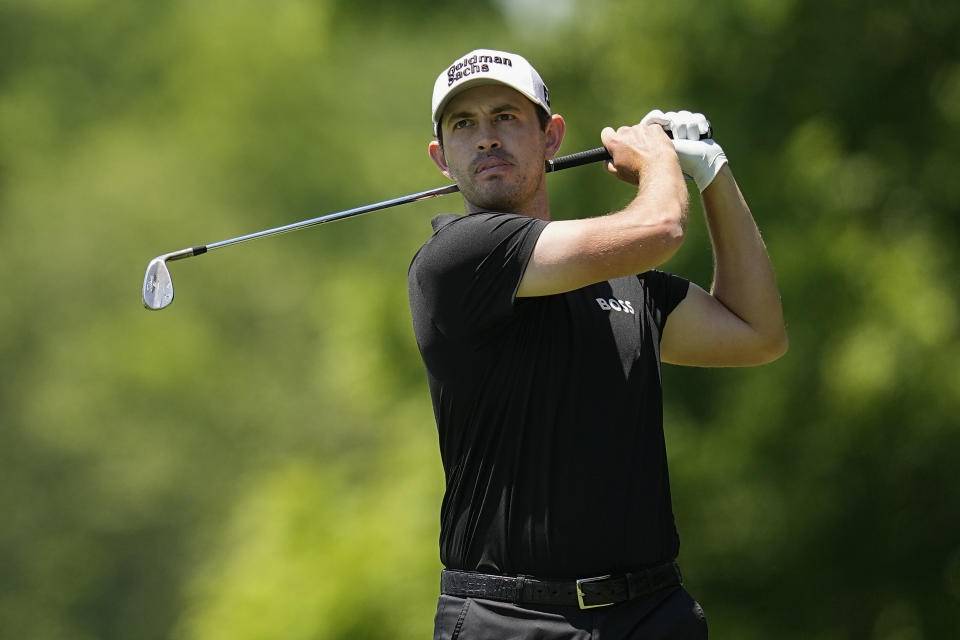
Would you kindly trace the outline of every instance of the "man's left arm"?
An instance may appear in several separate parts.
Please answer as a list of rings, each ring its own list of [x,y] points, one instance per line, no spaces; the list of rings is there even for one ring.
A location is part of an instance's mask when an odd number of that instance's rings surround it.
[[[788,343],[779,293],[771,263],[761,235],[722,152],[718,147],[720,159],[693,140],[681,140],[675,143],[684,171],[706,185],[701,188],[703,203],[715,258],[714,281],[709,293],[692,282],[684,300],[671,312],[662,333],[661,358],[664,362],[694,366],[745,366],[763,364],[777,359],[786,352]]]

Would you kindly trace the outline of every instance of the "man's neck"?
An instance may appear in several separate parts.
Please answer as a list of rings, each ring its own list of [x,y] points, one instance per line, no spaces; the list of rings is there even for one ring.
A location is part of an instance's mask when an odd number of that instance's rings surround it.
[[[505,213],[512,213],[549,221],[551,220],[548,194],[544,182],[534,195],[526,202],[519,206],[511,207],[511,211],[502,211]],[[477,206],[464,198],[464,202],[467,214],[490,211],[489,208]]]

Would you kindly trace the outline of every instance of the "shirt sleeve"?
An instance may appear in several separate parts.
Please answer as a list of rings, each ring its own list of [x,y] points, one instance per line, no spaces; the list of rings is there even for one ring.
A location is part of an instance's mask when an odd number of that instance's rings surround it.
[[[652,270],[638,276],[646,287],[646,297],[647,303],[650,307],[651,314],[657,325],[657,331],[661,334],[669,315],[687,295],[689,289],[690,281],[678,276],[658,270]]]
[[[514,214],[477,213],[457,218],[438,229],[418,253],[411,264],[409,278],[418,313],[426,314],[442,333],[451,338],[462,337],[485,329],[513,313],[517,290],[537,240],[548,221]]]

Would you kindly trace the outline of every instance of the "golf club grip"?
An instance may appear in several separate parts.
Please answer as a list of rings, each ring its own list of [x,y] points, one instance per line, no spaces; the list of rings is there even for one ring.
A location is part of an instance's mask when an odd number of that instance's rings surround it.
[[[600,147],[575,153],[546,161],[546,171],[551,172],[584,165],[597,162],[610,160],[611,156],[605,147]],[[708,139],[713,137],[713,131],[711,126],[708,132],[700,136],[701,140]],[[665,132],[669,138],[673,138],[672,132],[668,130]]]
[[[611,159],[609,152],[605,147],[599,147],[594,149],[586,150],[546,161],[546,172],[556,171]]]

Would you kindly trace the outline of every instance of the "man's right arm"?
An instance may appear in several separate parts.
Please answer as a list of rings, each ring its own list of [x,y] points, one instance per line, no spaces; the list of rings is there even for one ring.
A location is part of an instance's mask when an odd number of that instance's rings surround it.
[[[688,193],[674,147],[659,124],[643,124],[632,127],[622,127],[615,132],[608,127],[601,132],[601,139],[613,158],[606,169],[621,179],[638,186],[637,196],[621,211],[601,217],[548,223],[540,235],[517,291],[517,297],[543,296],[570,291],[596,282],[645,272],[662,264],[673,255],[683,242],[688,208]]]

